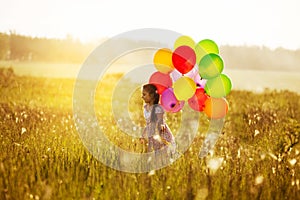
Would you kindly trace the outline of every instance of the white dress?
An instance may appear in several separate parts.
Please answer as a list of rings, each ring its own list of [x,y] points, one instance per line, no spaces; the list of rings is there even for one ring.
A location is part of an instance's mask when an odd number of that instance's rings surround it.
[[[147,110],[147,106],[145,104],[144,109],[144,115],[146,122],[146,134],[148,138],[148,151],[156,151],[166,146],[168,146],[171,151],[171,153],[175,153],[176,145],[175,139],[172,133],[167,125],[163,119],[162,125],[166,126],[165,127],[165,131],[161,131],[161,127],[157,127],[159,123],[155,122],[151,122],[151,113],[153,108],[156,115],[157,114],[164,114],[164,109],[158,104],[151,106],[149,110]]]

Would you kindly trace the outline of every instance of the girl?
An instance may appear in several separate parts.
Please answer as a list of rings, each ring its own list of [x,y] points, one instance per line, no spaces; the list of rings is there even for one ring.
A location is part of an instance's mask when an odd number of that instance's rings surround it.
[[[146,126],[143,132],[143,138],[148,138],[148,152],[155,151],[155,153],[162,148],[167,147],[168,153],[171,153],[171,156],[175,154],[175,150],[176,146],[175,139],[169,128],[165,123],[163,118],[164,112],[163,108],[159,104],[159,95],[156,86],[152,84],[145,84],[142,89],[142,98],[145,102],[144,109],[144,115],[146,122]]]

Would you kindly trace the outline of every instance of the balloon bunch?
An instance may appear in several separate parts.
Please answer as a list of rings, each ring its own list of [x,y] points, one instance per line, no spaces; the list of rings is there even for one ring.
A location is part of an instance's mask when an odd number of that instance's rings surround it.
[[[150,76],[149,83],[156,85],[158,92],[161,96],[160,103],[167,112],[177,112],[181,110],[187,101],[192,110],[206,113],[209,118],[217,119],[222,118],[227,114],[228,108],[228,103],[225,98],[230,92],[232,87],[230,78],[221,72],[224,70],[224,63],[219,53],[219,49],[216,43],[209,39],[202,40],[196,44],[192,38],[188,36],[181,36],[175,41],[174,50],[163,48],[156,51],[153,60],[155,67],[158,70]]]

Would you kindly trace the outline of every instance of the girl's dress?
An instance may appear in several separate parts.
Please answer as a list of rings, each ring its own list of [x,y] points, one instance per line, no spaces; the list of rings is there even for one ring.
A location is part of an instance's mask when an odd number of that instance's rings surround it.
[[[146,132],[148,139],[148,152],[155,151],[156,151],[164,147],[168,146],[168,152],[172,154],[175,154],[176,145],[174,136],[167,125],[163,119],[162,125],[166,126],[165,127],[165,131],[160,131],[162,127],[158,127],[159,125],[157,121],[155,122],[151,122],[151,113],[154,108],[155,115],[156,114],[164,114],[164,109],[158,104],[156,104],[151,106],[149,110],[146,109],[147,105],[144,106],[144,115],[146,122]]]

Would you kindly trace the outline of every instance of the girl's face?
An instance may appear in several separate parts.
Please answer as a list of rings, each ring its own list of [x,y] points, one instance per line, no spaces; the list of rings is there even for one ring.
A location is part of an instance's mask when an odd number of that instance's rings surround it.
[[[153,100],[150,94],[148,94],[150,93],[144,90],[142,92],[142,99],[143,99],[145,103],[151,103]]]

